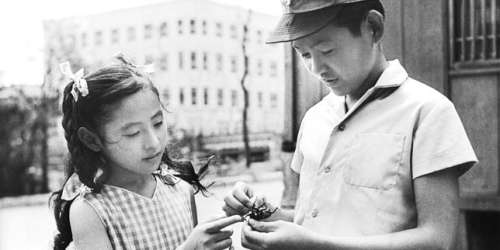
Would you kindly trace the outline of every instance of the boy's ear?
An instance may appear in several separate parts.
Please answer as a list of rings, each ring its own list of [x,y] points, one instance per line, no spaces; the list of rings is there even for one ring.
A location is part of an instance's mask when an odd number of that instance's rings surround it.
[[[383,36],[384,32],[384,16],[379,12],[375,10],[371,10],[367,13],[366,20],[366,21],[368,25],[368,29],[370,30],[374,43],[376,43],[380,42]]]
[[[91,150],[95,152],[100,152],[103,146],[102,143],[100,139],[97,135],[86,128],[84,127],[80,127],[77,132],[78,137],[83,143],[83,144]]]

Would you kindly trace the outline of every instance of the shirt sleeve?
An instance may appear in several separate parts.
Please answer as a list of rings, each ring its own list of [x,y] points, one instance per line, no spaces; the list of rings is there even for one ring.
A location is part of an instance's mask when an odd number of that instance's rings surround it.
[[[462,173],[469,169],[473,164],[477,162],[477,158],[474,152],[461,121],[456,111],[454,106],[448,99],[437,103],[430,107],[422,109],[418,124],[414,134],[412,149],[412,174],[414,179],[418,177],[449,168],[461,166],[466,168]]]
[[[298,134],[297,139],[295,152],[294,152],[290,166],[291,169],[295,172],[299,174],[300,174],[301,169],[303,161],[303,154],[300,147],[302,134],[302,126],[300,126]]]

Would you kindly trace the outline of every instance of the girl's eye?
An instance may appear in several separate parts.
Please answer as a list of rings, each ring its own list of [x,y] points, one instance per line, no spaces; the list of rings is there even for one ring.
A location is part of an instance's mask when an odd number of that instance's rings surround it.
[[[333,53],[333,49],[328,49],[330,50],[326,50],[322,52],[322,53],[326,55],[331,53],[332,51]]]
[[[163,121],[161,121],[156,123],[153,125],[157,128],[161,127],[163,123]]]
[[[129,134],[125,134],[126,137],[134,137],[138,135],[139,135],[140,131],[136,131],[136,132]]]

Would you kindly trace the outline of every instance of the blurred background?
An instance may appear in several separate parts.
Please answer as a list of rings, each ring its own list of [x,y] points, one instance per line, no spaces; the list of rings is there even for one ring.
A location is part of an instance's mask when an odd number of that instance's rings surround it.
[[[306,72],[289,44],[265,45],[265,40],[281,13],[280,0],[88,0],[84,2],[72,0],[10,0],[0,4],[0,249],[48,249],[55,227],[47,202],[49,193],[59,188],[63,182],[66,146],[60,125],[61,114],[59,107],[62,86],[68,81],[59,74],[58,64],[69,60],[75,71],[83,67],[87,72],[111,62],[116,53],[123,52],[138,65],[154,63],[155,71],[152,77],[166,103],[170,142],[169,149],[174,157],[188,159],[202,163],[211,155],[217,155],[206,180],[216,182],[210,197],[197,197],[200,221],[220,212],[221,200],[235,182],[241,180],[252,183],[259,191],[267,194],[273,203],[293,208],[295,197],[286,180],[290,158],[294,150],[298,128],[305,111],[327,94],[328,90]],[[460,115],[480,162],[460,179],[460,225],[456,249],[500,249],[500,176],[499,172],[500,64],[500,0],[382,0],[387,12],[384,51],[389,59],[399,59],[411,76],[428,84],[451,99]],[[239,239],[237,234],[234,238],[237,249]]]

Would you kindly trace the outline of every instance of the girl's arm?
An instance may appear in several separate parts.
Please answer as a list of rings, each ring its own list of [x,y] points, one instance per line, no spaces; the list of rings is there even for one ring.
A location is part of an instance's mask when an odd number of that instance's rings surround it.
[[[96,249],[111,250],[112,247],[104,227],[100,219],[92,207],[81,198],[77,198],[70,207],[70,222],[75,249],[87,249],[92,250]]]
[[[422,176],[414,180],[415,199],[418,213],[418,227],[394,233],[373,236],[355,237],[331,237],[318,235],[298,225],[281,221],[275,222],[263,222],[251,221],[250,226],[244,226],[242,240],[243,246],[252,249],[368,249],[381,249],[387,250],[394,249],[453,249],[458,219],[458,210],[457,206],[458,192],[457,168],[452,168]]]

